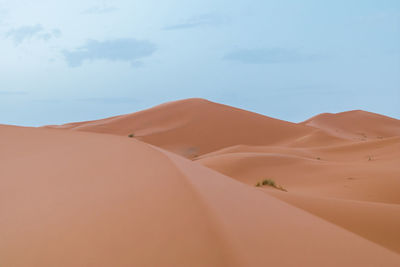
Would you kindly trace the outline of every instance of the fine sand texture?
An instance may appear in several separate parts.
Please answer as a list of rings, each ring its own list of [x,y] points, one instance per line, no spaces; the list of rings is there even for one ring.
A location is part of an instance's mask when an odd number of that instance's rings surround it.
[[[373,113],[358,111],[318,115],[302,123],[292,123],[201,99],[189,99],[164,104],[139,112],[101,120],[35,128],[0,125],[0,266],[44,266],[284,266],[400,266],[400,121]]]

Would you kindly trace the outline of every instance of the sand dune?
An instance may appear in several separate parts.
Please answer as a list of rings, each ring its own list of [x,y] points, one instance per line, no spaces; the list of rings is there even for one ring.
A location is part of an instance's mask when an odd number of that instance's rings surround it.
[[[303,265],[348,266],[360,265],[373,266],[384,262],[389,266],[395,266],[400,263],[400,256],[329,223],[268,196],[258,189],[241,184],[192,162],[137,141],[126,138],[95,134],[9,127],[1,127],[0,135],[4,149],[1,153],[16,152],[2,162],[0,188],[2,218],[0,225],[2,239],[0,257],[3,266],[191,266],[264,266],[268,264],[283,266]],[[288,258],[287,251],[294,251]]]
[[[52,127],[83,131],[112,134],[126,136],[132,133],[138,139],[179,154],[189,158],[193,158],[219,149],[238,144],[257,145],[278,144],[292,142],[314,132],[314,128],[304,125],[296,124],[271,118],[243,110],[215,103],[202,99],[188,99],[165,104],[143,111],[131,114],[95,121],[76,123]],[[326,134],[328,140],[324,140],[327,144],[331,141],[329,137],[335,140],[339,139]]]
[[[400,224],[400,205],[381,203],[360,201],[346,200],[334,198],[319,197],[315,197],[293,193],[285,193],[275,190],[269,190],[268,194],[273,195],[282,200],[292,205],[303,209],[331,222],[344,228],[394,251],[400,254],[400,232],[398,228]]]
[[[252,186],[263,179],[272,179],[290,191],[306,193],[317,196],[325,196],[357,200],[372,201],[400,204],[400,182],[399,175],[400,153],[400,139],[387,140],[367,142],[360,144],[317,148],[261,147],[238,147],[208,154],[197,160],[201,164]]]
[[[0,125],[0,266],[400,266],[400,237],[397,230],[400,220],[400,146],[399,121],[375,114],[360,111],[318,116],[299,124],[287,122],[200,99],[190,99],[165,104],[143,111],[102,120],[36,128],[29,128]],[[284,187],[287,192],[271,187],[255,187],[256,182],[269,178]]]
[[[392,118],[381,115],[360,110],[354,110],[356,111],[351,111],[334,114],[328,113],[321,114],[307,120],[300,124],[311,126],[325,131],[333,135],[343,138],[362,141],[374,139],[379,139],[396,136],[400,136],[400,121]]]

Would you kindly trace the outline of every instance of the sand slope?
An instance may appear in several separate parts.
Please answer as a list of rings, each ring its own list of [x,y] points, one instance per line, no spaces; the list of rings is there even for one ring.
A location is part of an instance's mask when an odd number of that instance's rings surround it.
[[[0,172],[0,266],[267,266],[399,266],[400,256],[372,242],[266,194],[260,189],[240,183],[202,166],[165,151],[125,137],[67,131],[0,126],[1,165]]]
[[[0,266],[400,266],[400,238],[398,228],[400,221],[400,120],[362,111],[354,111],[335,114],[322,114],[298,124],[283,121],[200,99],[189,99],[164,104],[139,112],[101,120],[38,128],[28,128],[0,125]],[[272,179],[288,192],[269,187],[254,187],[264,179]]]
[[[397,230],[400,223],[400,205],[382,203],[348,200],[333,198],[319,197],[315,197],[302,194],[290,193],[284,193],[277,190],[267,190],[268,194],[272,195],[292,205],[303,209],[331,222],[344,228],[394,251],[400,254],[400,231]]]
[[[179,154],[189,158],[193,158],[206,153],[237,144],[256,145],[279,144],[293,141],[315,132],[314,128],[267,117],[262,115],[200,99],[187,99],[163,104],[153,108],[136,113],[95,121],[75,123],[59,126],[51,126],[58,128],[101,133],[105,133],[126,136],[132,133],[138,139]],[[339,139],[322,132],[325,137],[324,141],[333,142]]]
[[[396,136],[400,136],[400,121],[392,118],[377,114],[360,110],[355,110],[336,114],[328,113],[321,114],[307,120],[300,124],[318,128],[338,137],[361,141],[376,139],[381,139]]]
[[[315,196],[325,196],[357,200],[372,201],[400,204],[400,173],[399,169],[400,163],[400,137],[391,139],[358,143],[346,145],[316,148],[266,147],[256,147],[240,146],[229,148],[202,156],[197,161],[206,166],[252,186],[263,179],[273,179],[291,192],[298,192],[311,194]]]

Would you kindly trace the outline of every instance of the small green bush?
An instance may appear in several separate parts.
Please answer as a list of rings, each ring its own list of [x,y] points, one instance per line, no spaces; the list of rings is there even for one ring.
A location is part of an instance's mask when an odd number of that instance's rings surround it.
[[[266,179],[261,182],[257,182],[255,186],[257,187],[261,187],[265,185],[273,187],[279,190],[287,192],[287,190],[281,186],[276,184],[274,180],[270,179]]]
[[[274,180],[270,179],[266,179],[262,181],[262,185],[267,185],[275,187],[276,185]]]
[[[133,134],[129,134],[128,137],[131,138],[135,137],[136,136],[132,133]]]

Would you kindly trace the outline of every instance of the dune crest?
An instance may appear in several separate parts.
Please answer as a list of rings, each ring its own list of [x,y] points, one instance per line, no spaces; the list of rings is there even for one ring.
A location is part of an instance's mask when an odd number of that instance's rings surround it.
[[[300,124],[311,126],[322,130],[335,136],[348,139],[362,141],[387,138],[389,137],[400,136],[400,121],[396,119],[373,113],[360,110],[355,110],[334,114],[330,113],[326,113],[315,116]]]
[[[254,145],[262,145],[288,143],[315,132],[314,128],[304,125],[297,124],[272,118],[251,112],[197,98],[170,102],[139,112],[100,120],[68,124],[59,126],[48,126],[48,127],[126,136],[131,134],[140,140],[157,146],[190,158],[194,158],[204,154],[237,144]],[[326,138],[317,142],[327,144],[341,139],[323,133]]]
[[[0,189],[2,218],[0,225],[2,240],[0,244],[0,261],[3,266],[211,266],[291,266],[295,265],[312,266],[376,266],[385,261],[385,266],[397,266],[400,262],[400,256],[376,244],[312,215],[265,194],[259,189],[245,185],[174,154],[125,137],[43,129],[15,128],[1,127],[0,138],[9,140],[2,144],[7,152],[24,149],[24,153],[9,156],[1,171]]]
[[[362,111],[318,115],[304,122],[296,124],[201,99],[187,99],[163,104],[147,110],[100,120],[37,128],[0,125],[0,266],[253,266],[400,266],[400,239],[398,231],[400,204],[400,135],[399,120]]]

